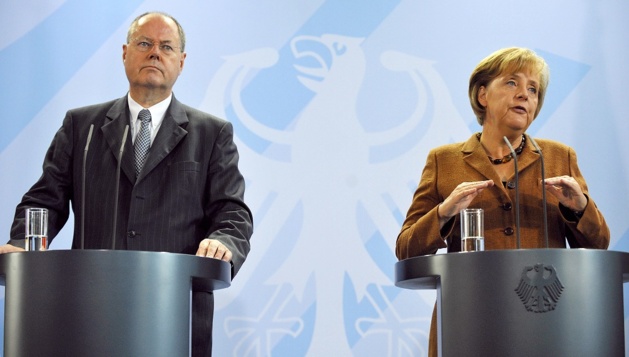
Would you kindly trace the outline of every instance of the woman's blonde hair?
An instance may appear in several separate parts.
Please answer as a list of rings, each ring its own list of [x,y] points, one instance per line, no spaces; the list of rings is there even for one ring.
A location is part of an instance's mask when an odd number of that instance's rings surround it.
[[[511,47],[499,50],[491,54],[479,63],[471,74],[468,93],[471,105],[474,112],[480,125],[483,125],[486,112],[486,108],[478,101],[478,94],[481,87],[486,87],[496,78],[504,74],[510,74],[530,70],[539,73],[538,104],[534,117],[536,118],[542,107],[550,75],[548,66],[544,59],[531,50],[525,48]]]

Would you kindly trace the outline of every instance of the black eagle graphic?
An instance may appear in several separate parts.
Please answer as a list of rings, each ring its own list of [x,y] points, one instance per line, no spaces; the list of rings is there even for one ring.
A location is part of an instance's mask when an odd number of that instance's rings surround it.
[[[516,292],[528,311],[539,313],[547,312],[554,310],[561,295],[564,287],[557,276],[556,270],[552,265],[546,266],[543,264],[535,264],[535,266],[529,266],[524,268],[522,273],[520,282],[515,291]]]

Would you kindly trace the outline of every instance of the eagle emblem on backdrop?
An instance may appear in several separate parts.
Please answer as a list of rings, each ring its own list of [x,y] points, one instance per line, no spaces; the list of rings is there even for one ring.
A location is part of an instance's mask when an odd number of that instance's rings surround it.
[[[523,303],[527,311],[538,313],[542,313],[554,310],[564,289],[564,287],[558,277],[555,268],[551,265],[546,265],[539,263],[532,266],[528,266],[523,269],[520,282],[518,286],[515,290],[517,294]]]
[[[386,50],[368,55],[363,48],[364,38],[331,34],[294,36],[285,51],[260,48],[227,57],[209,87],[202,106],[231,121],[238,134],[239,151],[246,168],[251,168],[247,196],[251,205],[263,208],[257,218],[257,253],[248,257],[248,265],[257,267],[254,278],[247,284],[231,286],[236,295],[249,296],[235,291],[240,288],[255,290],[251,295],[268,294],[266,306],[254,307],[260,300],[248,305],[265,313],[226,312],[223,332],[236,343],[235,354],[253,350],[269,355],[284,349],[326,356],[325,347],[332,345],[340,356],[379,348],[386,351],[417,350],[421,336],[419,318],[410,319],[397,309],[405,298],[397,288],[392,287],[390,272],[394,257],[384,237],[395,235],[401,224],[397,213],[412,194],[419,174],[415,166],[404,164],[417,160],[419,145],[432,146],[470,135],[467,125],[455,109],[445,83],[431,61],[398,51]],[[359,98],[367,72],[369,59],[373,59],[378,69],[399,74],[409,86],[411,106],[405,116],[392,118],[397,124],[387,128],[369,129]],[[282,93],[286,105],[272,106],[273,96],[263,99],[270,87]],[[324,256],[331,264],[311,264],[312,256]],[[321,252],[321,243],[334,241],[335,249]],[[338,330],[333,334],[322,326],[333,326]],[[283,79],[282,85],[273,85],[279,78]],[[347,259],[346,252],[352,252],[352,260]],[[322,239],[331,235],[342,239]],[[220,306],[216,315],[221,322]]]

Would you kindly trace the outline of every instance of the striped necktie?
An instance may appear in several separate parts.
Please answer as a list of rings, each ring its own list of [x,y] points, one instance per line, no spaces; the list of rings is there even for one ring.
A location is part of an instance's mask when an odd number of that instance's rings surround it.
[[[135,161],[136,177],[139,175],[146,160],[151,144],[151,115],[149,110],[145,109],[140,111],[138,118],[141,120],[141,128],[136,138],[134,146],[135,156]]]

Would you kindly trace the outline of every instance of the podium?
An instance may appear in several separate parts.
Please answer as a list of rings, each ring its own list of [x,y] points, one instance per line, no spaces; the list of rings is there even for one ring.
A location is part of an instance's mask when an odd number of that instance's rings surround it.
[[[90,250],[53,250],[53,251],[19,252],[0,255],[0,277],[5,289],[4,357],[23,356],[188,356],[190,349],[191,291],[210,291],[228,287],[231,281],[231,268],[229,263],[217,260],[189,255],[157,252]]]
[[[395,264],[395,285],[407,289],[437,289],[437,324],[440,356],[555,356],[625,356],[623,294],[623,283],[629,281],[629,253],[612,251],[577,249],[532,249],[528,250],[498,250],[423,256],[403,260]]]

